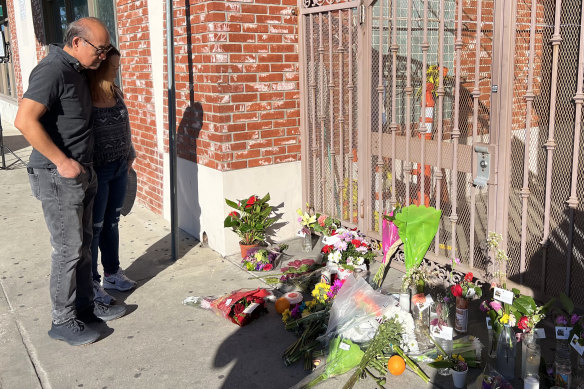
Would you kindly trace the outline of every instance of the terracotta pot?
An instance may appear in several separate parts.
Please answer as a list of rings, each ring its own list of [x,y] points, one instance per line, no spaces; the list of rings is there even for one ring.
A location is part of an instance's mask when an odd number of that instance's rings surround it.
[[[244,259],[247,255],[248,251],[253,248],[259,247],[259,244],[252,244],[248,245],[242,244],[240,242],[240,247],[242,259]]]

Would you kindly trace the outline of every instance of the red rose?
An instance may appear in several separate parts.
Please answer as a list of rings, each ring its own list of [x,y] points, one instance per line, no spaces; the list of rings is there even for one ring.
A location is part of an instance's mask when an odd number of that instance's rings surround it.
[[[240,217],[239,213],[235,212],[237,211],[233,211],[229,213],[229,217],[230,216],[233,218],[238,219]]]
[[[473,280],[474,276],[472,272],[470,272],[466,274],[464,278],[465,281],[470,282]]]
[[[247,201],[245,208],[248,208],[253,206],[257,200],[257,197],[255,196],[251,196]]]
[[[525,330],[529,329],[528,322],[528,318],[525,316],[523,316],[520,320],[517,325],[519,329],[524,330]]]
[[[458,297],[462,297],[462,288],[459,284],[451,286],[451,289],[450,289],[453,296]]]
[[[354,239],[350,242],[357,248],[361,246],[361,241],[357,239]]]
[[[238,315],[240,314],[244,311],[245,307],[244,305],[240,303],[236,303],[233,307],[233,311],[234,315]]]
[[[269,271],[273,269],[273,265],[271,264],[266,264],[265,266],[264,264],[263,270],[265,271]]]

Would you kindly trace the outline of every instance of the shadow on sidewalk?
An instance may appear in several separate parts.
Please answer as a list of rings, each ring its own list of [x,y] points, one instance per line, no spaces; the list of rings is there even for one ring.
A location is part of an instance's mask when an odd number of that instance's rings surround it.
[[[124,270],[127,276],[138,283],[136,289],[126,292],[108,289],[108,293],[115,297],[118,302],[122,302],[137,289],[141,287],[167,268],[175,263],[171,258],[171,235],[170,233],[150,246],[145,253],[133,261],[131,265]],[[179,242],[178,246],[177,261],[182,258],[199,243],[194,237],[179,229],[178,238]]]

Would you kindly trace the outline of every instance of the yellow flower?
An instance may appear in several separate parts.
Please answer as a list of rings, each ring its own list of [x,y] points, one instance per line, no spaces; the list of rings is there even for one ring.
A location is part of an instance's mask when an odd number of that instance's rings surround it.
[[[289,320],[291,316],[290,311],[291,310],[287,309],[283,311],[282,316],[282,321],[285,323]]]
[[[442,354],[439,354],[435,360],[436,361],[440,361],[444,360],[444,358]]]
[[[501,323],[506,324],[508,323],[510,318],[509,315],[510,314],[505,314],[501,317],[500,321]]]

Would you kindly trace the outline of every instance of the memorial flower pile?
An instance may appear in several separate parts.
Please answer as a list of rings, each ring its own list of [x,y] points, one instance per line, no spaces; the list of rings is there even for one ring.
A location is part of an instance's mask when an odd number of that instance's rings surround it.
[[[249,271],[270,271],[274,269],[275,262],[281,252],[260,248],[253,248],[248,251],[248,255],[242,260],[242,266]]]
[[[323,255],[323,259],[329,263],[337,265],[349,270],[353,270],[357,266],[367,265],[375,256],[369,244],[360,234],[355,231],[340,228],[335,231],[333,235],[324,240],[325,244],[321,251]]]

